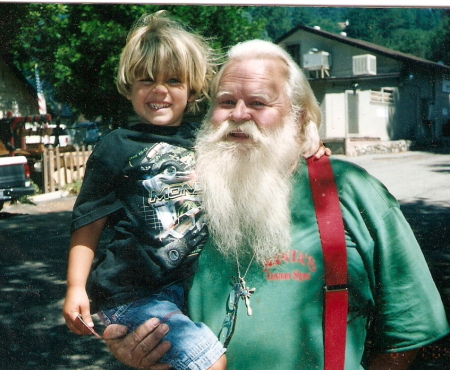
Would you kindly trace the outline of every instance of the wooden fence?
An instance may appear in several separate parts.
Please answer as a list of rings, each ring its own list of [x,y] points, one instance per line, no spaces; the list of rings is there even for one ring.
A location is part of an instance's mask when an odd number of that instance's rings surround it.
[[[87,147],[83,146],[81,147],[74,147],[73,151],[66,151],[62,152],[59,147],[45,149],[42,154],[42,168],[43,182],[41,190],[45,193],[61,190],[67,185],[83,179],[84,175],[85,167],[88,158],[92,151],[92,146]]]

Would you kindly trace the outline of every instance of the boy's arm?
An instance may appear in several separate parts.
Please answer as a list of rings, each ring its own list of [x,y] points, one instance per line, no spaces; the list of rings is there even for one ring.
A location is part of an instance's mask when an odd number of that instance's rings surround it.
[[[106,223],[107,218],[105,217],[73,231],[71,239],[68,265],[67,282],[67,291],[63,311],[66,324],[71,331],[77,334],[91,334],[77,318],[79,313],[85,322],[92,327],[93,323],[90,313],[89,304],[89,299],[86,292],[86,285],[94,257],[95,251]]]

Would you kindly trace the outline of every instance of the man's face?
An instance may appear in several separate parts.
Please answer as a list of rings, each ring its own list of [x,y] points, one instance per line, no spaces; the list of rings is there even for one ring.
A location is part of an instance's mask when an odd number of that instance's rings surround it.
[[[226,120],[239,124],[248,121],[254,121],[260,131],[271,131],[282,125],[283,119],[287,116],[290,106],[285,87],[287,66],[280,60],[255,60],[234,61],[227,65],[220,80],[218,91],[215,101],[212,119],[212,123],[216,129]],[[227,135],[226,140],[231,141],[241,141],[245,142],[251,139],[237,129]]]

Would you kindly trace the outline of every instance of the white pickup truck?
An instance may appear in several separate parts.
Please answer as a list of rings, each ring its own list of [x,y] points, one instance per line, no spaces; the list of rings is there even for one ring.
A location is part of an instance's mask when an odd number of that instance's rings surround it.
[[[4,156],[0,157],[0,210],[2,209],[5,201],[16,200],[23,196],[33,195],[35,191],[34,187],[31,185],[30,172],[27,160],[25,156],[19,156]]]

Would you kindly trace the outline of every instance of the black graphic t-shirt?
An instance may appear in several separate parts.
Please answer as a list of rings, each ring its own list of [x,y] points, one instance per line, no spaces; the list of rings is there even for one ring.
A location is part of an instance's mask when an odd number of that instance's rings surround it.
[[[72,231],[106,216],[108,217],[108,225],[114,229],[114,236],[104,249],[100,249],[90,277],[90,295],[93,311],[116,306],[152,294],[175,282],[181,281],[195,272],[197,258],[206,240],[207,235],[203,211],[200,204],[200,193],[193,172],[195,164],[193,145],[196,129],[195,124],[183,123],[179,128],[161,127],[141,124],[129,129],[118,129],[108,134],[95,148],[88,161],[81,191],[75,203],[71,226]]]

